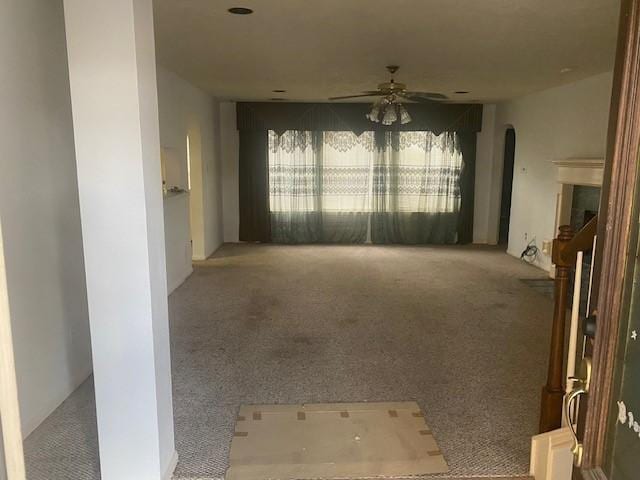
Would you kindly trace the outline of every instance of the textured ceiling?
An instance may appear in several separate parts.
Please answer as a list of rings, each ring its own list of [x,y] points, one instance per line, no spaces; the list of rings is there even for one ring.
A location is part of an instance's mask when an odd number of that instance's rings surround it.
[[[388,78],[384,66],[390,64],[401,65],[397,80],[408,84],[409,89],[441,92],[458,101],[494,101],[508,99],[610,70],[613,66],[619,7],[619,0],[226,0],[154,0],[158,63],[216,96],[237,100],[265,100],[275,96],[300,101],[321,101],[330,96],[354,94],[371,89]],[[232,5],[254,8],[254,14],[246,16],[232,15],[226,12]],[[286,94],[274,94],[273,89],[286,89]],[[454,95],[459,90],[471,91],[466,95]],[[572,68],[569,73],[560,73],[564,68]]]

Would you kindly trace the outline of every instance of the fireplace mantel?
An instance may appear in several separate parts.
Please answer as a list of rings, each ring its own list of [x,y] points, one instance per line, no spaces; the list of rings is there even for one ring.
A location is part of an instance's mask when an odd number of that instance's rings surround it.
[[[552,160],[558,169],[557,176],[557,180],[559,184],[570,185],[581,185],[602,187],[604,164],[604,158],[568,158],[564,159]]]
[[[601,187],[603,182],[604,164],[604,158],[567,158],[554,160],[552,162],[557,168],[557,174],[556,179],[558,187],[557,191],[556,214],[555,228],[553,232],[557,233],[560,225],[565,225],[570,223],[574,187],[578,185],[584,186]],[[554,277],[554,270],[553,266],[549,275]]]

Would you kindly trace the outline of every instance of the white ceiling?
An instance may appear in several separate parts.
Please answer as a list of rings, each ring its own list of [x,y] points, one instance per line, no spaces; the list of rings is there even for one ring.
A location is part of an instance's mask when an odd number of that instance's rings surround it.
[[[507,99],[611,70],[613,65],[620,0],[214,0],[154,0],[158,63],[218,97],[239,100],[265,100],[275,96],[300,101],[324,101],[330,96],[354,94],[373,89],[378,83],[388,80],[384,65],[395,64],[402,66],[396,79],[408,84],[409,89],[441,92],[458,101],[494,101]],[[255,13],[247,16],[231,15],[226,10],[233,6],[251,7]],[[454,95],[456,90],[469,90],[469,95]],[[287,89],[285,94],[271,93],[275,89]],[[569,73],[560,73],[564,68],[572,68]]]

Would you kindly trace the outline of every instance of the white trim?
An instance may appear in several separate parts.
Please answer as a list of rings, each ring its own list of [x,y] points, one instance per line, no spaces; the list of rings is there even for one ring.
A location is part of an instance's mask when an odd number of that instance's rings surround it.
[[[26,476],[25,470],[21,424],[12,334],[4,252],[2,238],[2,230],[0,224],[0,406],[5,466],[8,480],[25,480]]]
[[[89,365],[72,383],[71,389],[63,391],[44,406],[28,418],[23,418],[23,438],[26,438],[39,426],[74,392],[92,375],[93,371],[92,365]]]
[[[603,181],[604,163],[604,159],[600,158],[569,158],[565,159],[560,159],[551,161],[558,167],[557,181],[561,184],[574,185],[601,186]]]
[[[573,463],[573,455],[571,450],[573,445],[573,438],[568,427],[537,435],[532,437],[531,450],[530,475],[537,480],[571,480],[571,475]]]
[[[220,242],[216,242],[215,246],[212,248],[210,252],[205,252],[205,257],[201,259],[200,258],[196,259],[194,256],[194,260],[196,260],[201,261],[206,260],[219,250],[225,242],[221,241]]]
[[[177,466],[178,460],[178,455],[177,451],[174,450],[172,457],[169,463],[167,468],[162,477],[162,480],[170,480],[173,478],[173,474]]]
[[[193,268],[192,267],[187,271],[181,277],[170,284],[168,284],[168,290],[167,294],[169,295],[186,281],[193,272]]]
[[[596,168],[602,169],[604,166],[604,158],[581,158],[574,157],[570,158],[552,160],[553,163],[560,167],[583,168]]]
[[[579,333],[578,333],[582,280],[582,272],[584,253],[583,251],[578,251],[575,269],[573,299],[570,324],[569,341],[566,368],[566,383],[565,392],[567,395],[574,389],[574,380],[572,380],[575,374],[575,366]],[[562,426],[567,426],[564,415]],[[572,414],[569,418],[573,418]]]

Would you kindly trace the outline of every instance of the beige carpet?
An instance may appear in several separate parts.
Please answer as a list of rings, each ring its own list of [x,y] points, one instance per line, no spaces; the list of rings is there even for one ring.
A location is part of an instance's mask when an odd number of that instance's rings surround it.
[[[390,478],[401,478],[447,472],[448,467],[432,433],[425,423],[423,414],[416,402],[377,403],[244,406],[240,409],[230,453],[229,466],[224,480],[257,480],[276,479],[280,480]]]
[[[545,379],[553,302],[521,282],[521,278],[544,278],[545,273],[494,248],[397,246],[290,246],[286,245],[225,245],[211,259],[197,264],[194,274],[170,297],[177,441],[180,458],[176,478],[222,478],[226,469],[238,410],[241,404],[276,404],[416,401],[421,407],[450,468],[449,477],[528,474],[531,435],[537,433],[540,391]]]
[[[180,458],[175,479],[219,479],[225,475],[239,407],[244,404],[277,404],[415,401],[419,404],[449,466],[448,478],[527,475],[530,439],[537,429],[540,390],[545,378],[552,311],[552,300],[519,281],[526,278],[543,278],[545,273],[491,248],[458,247],[225,245],[210,259],[196,265],[194,273],[169,299],[170,311],[176,445]],[[92,385],[87,383],[64,403],[26,441],[29,480],[93,480],[99,478]]]

